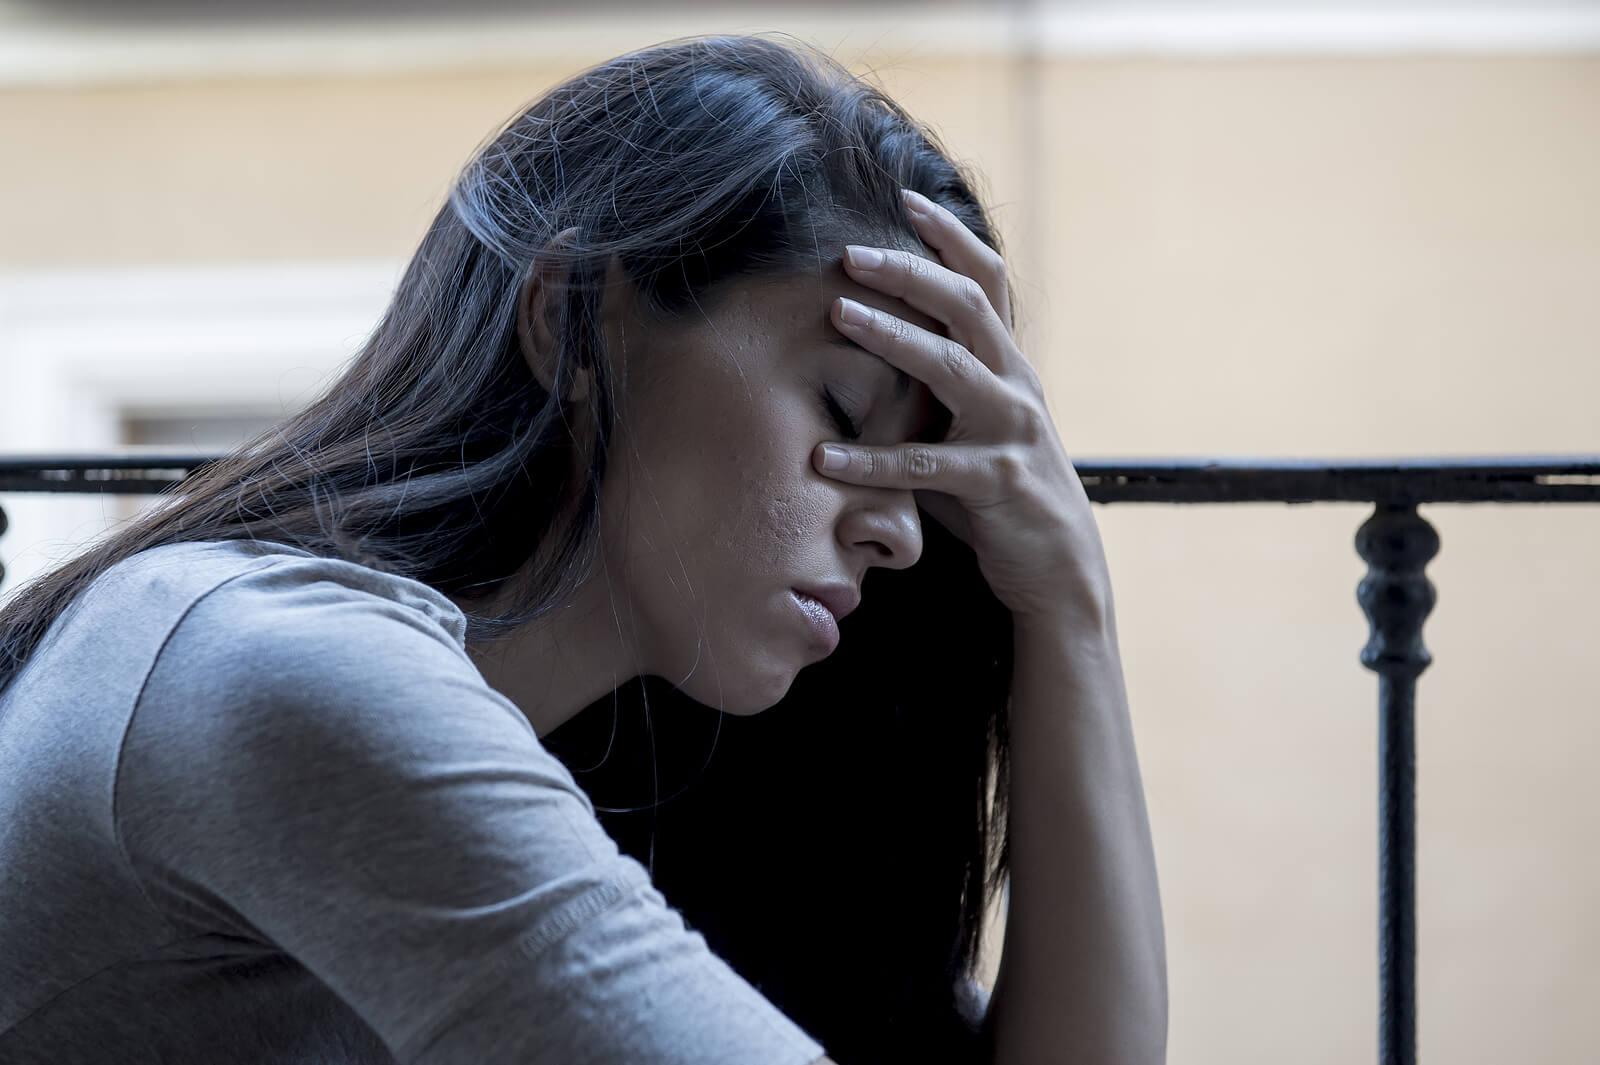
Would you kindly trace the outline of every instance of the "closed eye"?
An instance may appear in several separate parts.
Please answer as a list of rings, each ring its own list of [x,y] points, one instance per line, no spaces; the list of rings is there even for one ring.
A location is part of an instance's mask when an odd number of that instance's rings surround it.
[[[861,434],[861,429],[857,427],[827,389],[823,387],[820,391],[824,411],[833,418],[842,435],[851,440],[858,440]]]
[[[894,380],[893,399],[898,402],[906,399],[911,389],[912,380],[906,372],[889,364],[879,356],[839,333],[835,332],[827,338],[827,343],[832,346],[843,348],[869,358],[879,371],[889,373]]]
[[[830,346],[843,348],[870,359],[875,369],[879,372],[892,377],[893,383],[891,401],[897,404],[909,401],[913,381],[907,373],[889,364],[879,356],[839,333],[834,332],[825,340]],[[934,411],[930,424],[910,438],[919,442],[942,442],[952,422],[949,410],[936,400],[932,404]],[[826,411],[839,422],[842,432],[849,421],[848,417],[824,391],[824,403]],[[851,426],[850,439],[858,438],[861,431]]]

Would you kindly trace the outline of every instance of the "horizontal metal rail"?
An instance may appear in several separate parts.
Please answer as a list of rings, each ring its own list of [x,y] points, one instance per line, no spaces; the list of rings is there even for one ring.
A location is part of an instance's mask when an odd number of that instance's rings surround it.
[[[1346,459],[1162,458],[1089,458],[1072,460],[1090,499],[1096,502],[1207,503],[1252,502],[1600,502],[1600,455],[1415,457]],[[165,491],[199,468],[225,457],[217,454],[131,448],[108,454],[0,454],[0,492],[106,492],[116,494],[150,494]]]

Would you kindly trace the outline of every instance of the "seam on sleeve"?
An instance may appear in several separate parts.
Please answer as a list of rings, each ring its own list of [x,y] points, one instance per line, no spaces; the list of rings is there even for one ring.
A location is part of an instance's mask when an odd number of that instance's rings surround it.
[[[546,949],[581,924],[639,892],[648,882],[639,880],[633,873],[633,867],[624,863],[619,866],[620,872],[615,876],[602,881],[586,892],[561,904],[532,930],[518,937],[518,953],[529,959],[535,958]],[[509,961],[503,958],[499,964],[503,968]]]
[[[403,1040],[397,1053],[400,1060],[409,1062],[424,1054],[440,1036],[462,1007],[482,994],[486,987],[500,982],[511,967],[524,960],[536,959],[545,950],[581,925],[638,894],[649,880],[641,881],[634,867],[623,865],[621,871],[557,906],[532,930],[521,934],[486,963],[478,976],[444,1000],[446,1005],[436,1012],[431,1022]]]

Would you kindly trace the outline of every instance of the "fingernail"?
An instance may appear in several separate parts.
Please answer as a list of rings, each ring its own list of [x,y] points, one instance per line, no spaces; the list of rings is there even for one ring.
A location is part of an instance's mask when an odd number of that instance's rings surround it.
[[[828,470],[837,470],[845,468],[847,464],[847,456],[844,450],[828,445],[824,445],[823,451],[822,468]]]
[[[869,321],[869,315],[863,306],[855,301],[841,297],[839,314],[842,321],[850,325],[859,326],[866,326]]]
[[[869,269],[878,267],[884,262],[884,254],[880,250],[853,245],[849,245],[845,251],[851,265],[858,268]]]
[[[901,188],[902,199],[906,207],[914,213],[927,215],[932,202],[921,194],[909,188]]]

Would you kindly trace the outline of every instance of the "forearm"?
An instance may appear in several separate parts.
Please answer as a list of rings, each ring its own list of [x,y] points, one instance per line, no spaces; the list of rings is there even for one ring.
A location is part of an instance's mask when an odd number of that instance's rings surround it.
[[[1000,966],[990,1006],[996,1065],[1154,1065],[1166,1061],[1167,981],[1163,925],[1152,841],[1132,731],[1109,590],[1105,591],[1104,623],[1016,621],[1011,719],[1011,884]]]

